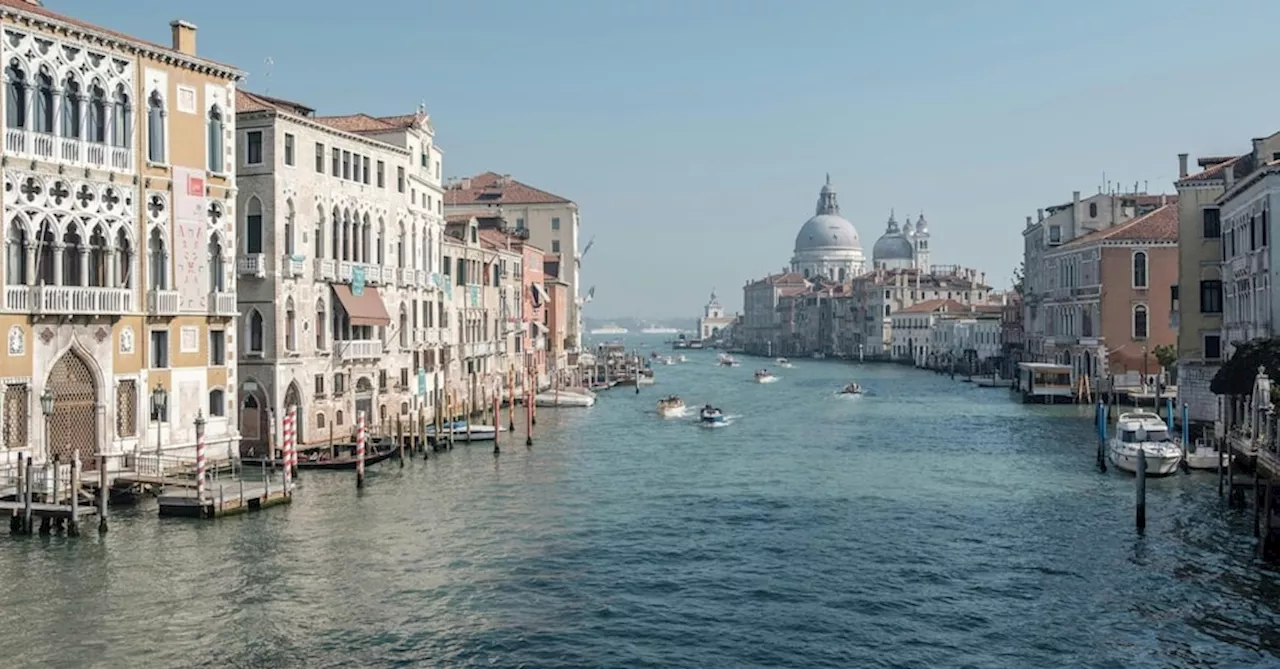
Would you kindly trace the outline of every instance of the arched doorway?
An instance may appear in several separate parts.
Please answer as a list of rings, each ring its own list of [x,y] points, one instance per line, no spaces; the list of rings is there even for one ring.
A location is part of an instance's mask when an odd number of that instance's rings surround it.
[[[240,414],[241,450],[244,457],[254,457],[265,455],[267,451],[266,447],[268,436],[267,417],[268,411],[264,399],[257,390],[247,390],[242,387],[240,402]]]
[[[294,425],[295,441],[298,445],[306,443],[303,427],[305,422],[304,412],[302,406],[300,389],[295,381],[290,383],[285,395],[283,409],[287,413],[291,407],[296,407],[295,418],[296,424]]]
[[[45,384],[53,396],[53,412],[48,421],[46,444],[48,457],[59,457],[64,462],[69,462],[77,452],[85,469],[96,469],[96,455],[98,451],[97,388],[94,376],[88,362],[75,351],[67,351],[53,367]]]
[[[357,380],[355,391],[355,398],[356,418],[363,412],[366,422],[366,429],[374,419],[373,410],[373,388],[372,383],[368,377],[362,377]],[[356,425],[355,420],[352,425]]]

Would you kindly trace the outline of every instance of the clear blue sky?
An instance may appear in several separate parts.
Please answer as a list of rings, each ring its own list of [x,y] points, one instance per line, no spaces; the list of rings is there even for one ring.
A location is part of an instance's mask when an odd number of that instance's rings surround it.
[[[166,44],[169,20],[182,17],[199,25],[199,53],[250,72],[245,87],[309,103],[323,113],[405,114],[425,100],[432,115],[449,176],[491,169],[576,200],[581,207],[584,238],[597,238],[583,265],[585,286],[598,286],[588,316],[695,316],[713,285],[731,309],[740,309],[742,283],[786,265],[799,226],[810,216],[825,173],[832,173],[845,216],[857,225],[868,253],[891,208],[930,219],[934,262],[973,265],[1003,286],[1020,259],[1023,218],[1040,207],[1070,199],[1072,189],[1095,193],[1104,178],[1171,192],[1179,151],[1199,156],[1247,151],[1250,138],[1280,129],[1274,26],[1280,25],[1280,2],[1242,2],[1217,6],[1188,0],[1047,3],[1015,0],[861,2],[788,0],[488,0],[484,2],[236,0],[216,2],[45,0],[49,8]]]

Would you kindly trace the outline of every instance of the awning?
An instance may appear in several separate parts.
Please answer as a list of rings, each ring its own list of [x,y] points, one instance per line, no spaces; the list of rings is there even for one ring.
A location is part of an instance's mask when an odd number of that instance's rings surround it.
[[[548,302],[548,297],[542,285],[537,283],[532,283],[531,286],[532,297],[535,308],[542,306]]]
[[[545,335],[548,331],[548,327],[540,322],[534,321],[533,323],[535,331],[534,334],[537,335]]]
[[[387,326],[391,325],[391,319],[377,289],[373,286],[365,285],[361,295],[355,295],[347,284],[332,284],[332,289],[346,312],[352,325],[361,326]]]

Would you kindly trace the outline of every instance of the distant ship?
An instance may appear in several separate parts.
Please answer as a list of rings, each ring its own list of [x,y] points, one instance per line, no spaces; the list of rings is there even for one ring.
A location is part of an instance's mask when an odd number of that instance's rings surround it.
[[[614,324],[608,324],[608,325],[590,330],[590,335],[621,335],[626,334],[630,331],[628,329]]]
[[[647,326],[640,331],[644,334],[679,334],[681,330],[675,328],[660,326]]]

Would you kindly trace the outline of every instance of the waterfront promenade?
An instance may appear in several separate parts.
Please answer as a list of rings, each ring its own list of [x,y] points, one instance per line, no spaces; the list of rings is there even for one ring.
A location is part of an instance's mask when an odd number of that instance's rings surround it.
[[[507,438],[499,458],[484,444],[370,469],[367,487],[357,494],[352,473],[306,474],[291,506],[208,523],[156,518],[154,506],[114,511],[107,536],[9,538],[0,542],[0,666],[45,666],[838,667],[1275,666],[1278,575],[1255,561],[1250,512],[1224,512],[1211,474],[1150,480],[1148,529],[1142,538],[1133,531],[1133,479],[1095,469],[1092,407],[1022,405],[1011,394],[904,367],[801,360],[770,386],[751,383],[751,372],[770,363],[747,358],[737,369],[717,368],[706,351],[688,352],[690,364],[658,367],[658,386],[606,392],[591,410],[539,410],[535,447]],[[688,421],[662,421],[651,413],[658,396],[678,392],[691,405],[712,402],[741,417],[729,428],[707,431]],[[853,378],[871,394],[851,401],[831,394]]]

